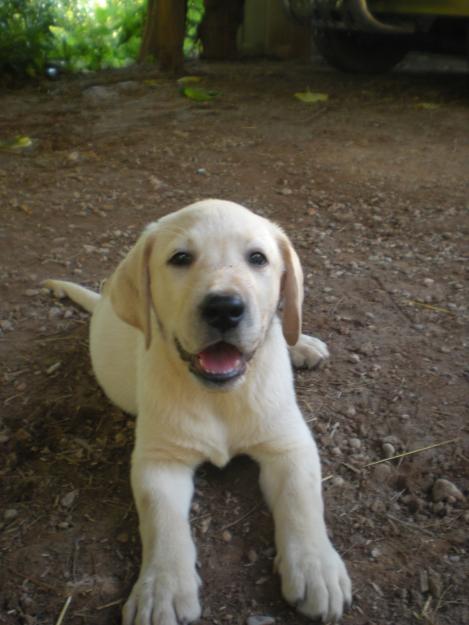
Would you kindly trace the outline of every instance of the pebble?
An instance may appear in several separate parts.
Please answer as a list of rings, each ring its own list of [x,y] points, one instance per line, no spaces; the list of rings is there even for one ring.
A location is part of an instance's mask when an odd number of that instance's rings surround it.
[[[283,188],[280,193],[285,196],[292,195],[293,191],[291,189],[287,188]]]
[[[13,323],[9,320],[0,320],[0,329],[3,331],[12,331],[14,328]]]
[[[62,309],[58,307],[54,306],[50,308],[49,311],[48,315],[49,319],[56,319],[62,317]]]
[[[372,355],[374,351],[374,347],[372,343],[370,342],[365,342],[360,346],[359,351],[364,355],[368,356]]]
[[[71,491],[62,497],[61,501],[61,505],[66,508],[68,508],[72,506],[76,499],[79,493],[80,492],[76,489],[72,491]]]
[[[37,296],[40,292],[40,289],[28,289],[25,291],[25,295],[29,297]]]
[[[93,105],[98,105],[102,103],[106,103],[107,104],[111,101],[117,99],[116,91],[108,87],[96,85],[88,88],[83,92],[83,96],[84,100]]]
[[[391,443],[387,442],[386,442],[382,444],[382,449],[384,454],[386,458],[390,458],[394,456],[395,454],[395,448]]]
[[[439,479],[434,482],[432,493],[432,498],[434,502],[438,502],[451,499],[456,500],[463,501],[465,498],[463,494],[456,485],[448,480],[444,479]]]
[[[257,562],[258,558],[258,554],[257,553],[254,549],[250,549],[247,555],[249,562],[253,563]]]
[[[350,439],[349,440],[349,444],[352,449],[360,449],[362,445],[362,443],[360,439],[356,438],[352,438]]]
[[[275,623],[275,619],[274,618],[270,616],[260,615],[255,615],[247,617],[246,621],[246,625],[271,625]]]
[[[19,512],[15,509],[6,509],[3,515],[5,521],[11,521],[18,517]]]
[[[348,359],[350,363],[356,364],[360,362],[360,357],[358,354],[354,353],[352,353],[349,357]]]
[[[345,484],[345,480],[340,476],[334,476],[331,481],[332,485],[338,487],[343,487]]]
[[[374,466],[373,473],[375,477],[379,482],[383,482],[387,481],[390,477],[392,472],[392,469],[390,465],[386,463],[382,463]]]
[[[346,416],[351,417],[352,417],[356,416],[357,412],[354,406],[348,406],[346,410]]]
[[[231,542],[232,538],[232,534],[227,530],[226,530],[222,532],[222,537],[224,541],[225,542]]]
[[[426,278],[423,280],[423,284],[427,287],[429,287],[433,285],[434,284],[434,280],[430,278]]]

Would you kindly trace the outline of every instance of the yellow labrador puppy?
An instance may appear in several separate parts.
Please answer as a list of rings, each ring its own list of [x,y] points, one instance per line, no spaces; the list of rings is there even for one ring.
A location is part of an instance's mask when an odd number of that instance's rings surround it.
[[[295,365],[313,367],[329,355],[323,342],[300,333],[303,284],[301,265],[289,239],[279,227],[234,202],[207,200],[190,205],[149,225],[98,295],[73,283],[51,280],[44,283],[59,296],[66,295],[92,312],[90,335],[91,358],[96,378],[110,399],[124,410],[138,416],[131,474],[133,492],[139,516],[143,556],[140,575],[123,610],[123,625],[176,625],[195,621],[201,614],[198,591],[200,581],[196,569],[196,553],[188,520],[195,467],[207,460],[222,468],[236,454],[248,454],[259,463],[261,487],[274,516],[277,553],[276,563],[286,600],[308,617],[338,620],[351,598],[351,584],[343,562],[329,541],[323,516],[320,463],[315,443],[296,403],[289,354]],[[277,313],[280,299],[284,302],[281,322]]]

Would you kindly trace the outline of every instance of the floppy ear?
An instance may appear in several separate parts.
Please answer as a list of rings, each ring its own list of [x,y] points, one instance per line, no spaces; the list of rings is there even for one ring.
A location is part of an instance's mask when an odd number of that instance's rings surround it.
[[[156,232],[143,233],[139,240],[117,267],[106,286],[106,290],[110,296],[113,307],[116,313],[122,320],[143,332],[145,339],[145,346],[147,350],[151,342],[151,312],[152,304],[149,262],[156,236]]]
[[[282,327],[283,333],[288,345],[293,346],[298,342],[301,333],[302,321],[302,308],[304,291],[303,288],[303,273],[299,258],[287,236],[282,232],[279,238],[279,245],[284,264],[284,272],[282,279],[281,293],[283,296],[283,306]]]

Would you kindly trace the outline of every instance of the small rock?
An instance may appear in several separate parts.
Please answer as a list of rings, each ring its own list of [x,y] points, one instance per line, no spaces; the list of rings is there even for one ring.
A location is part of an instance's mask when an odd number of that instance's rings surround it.
[[[390,458],[394,456],[395,454],[395,450],[394,446],[390,443],[386,442],[382,444],[382,449],[384,454],[386,458]]]
[[[37,296],[40,292],[40,289],[28,289],[25,291],[25,295],[29,297]]]
[[[224,532],[223,530],[222,537],[224,542],[231,542],[232,538],[232,534],[227,530],[225,530]]]
[[[6,511],[5,509],[3,516],[5,521],[11,521],[18,517],[19,512],[15,509],[7,509]]]
[[[118,534],[116,538],[119,543],[124,544],[128,543],[129,539],[129,535],[125,532],[122,532]]]
[[[360,362],[360,357],[358,354],[354,353],[351,353],[348,359],[350,363],[356,364]]]
[[[386,463],[382,463],[374,466],[373,471],[375,478],[380,482],[385,482],[391,477],[392,469],[390,465]]]
[[[381,550],[378,548],[376,547],[372,549],[370,553],[372,558],[376,559],[377,558],[382,554]]]
[[[372,355],[374,351],[374,347],[372,343],[370,342],[366,342],[361,345],[360,344],[359,352],[363,354],[364,355],[368,356]]]
[[[247,555],[249,562],[253,563],[257,562],[258,558],[258,554],[257,553],[254,549],[250,549]]]
[[[13,323],[9,320],[0,320],[0,329],[5,332],[10,331],[12,331],[14,328]]]
[[[207,170],[204,168],[198,168],[196,171],[197,174],[200,175],[205,175],[207,174]]]
[[[349,439],[349,444],[352,449],[360,449],[362,445],[362,443],[360,439],[354,437],[354,438]]]
[[[341,448],[336,446],[331,449],[331,454],[337,457],[342,455],[342,453]]]
[[[346,416],[351,417],[352,417],[356,416],[357,412],[354,406],[348,406],[346,410]]]
[[[433,285],[434,284],[434,280],[430,278],[426,278],[423,280],[423,284],[427,287],[429,287]]]
[[[76,489],[72,491],[71,491],[61,498],[61,505],[66,508],[68,508],[72,506],[76,499],[79,493],[80,492]]]
[[[283,195],[287,196],[292,195],[293,191],[291,189],[287,188],[284,188],[279,192]]]
[[[275,623],[275,619],[273,617],[261,615],[255,615],[247,617],[246,621],[246,625],[271,625]]]
[[[132,95],[137,93],[143,89],[141,83],[134,81],[130,80],[128,81],[124,81],[116,84],[116,88],[118,92],[127,95]]]
[[[332,485],[338,487],[343,487],[345,484],[345,480],[340,476],[334,476],[331,481]]]
[[[444,479],[439,479],[434,482],[432,493],[432,498],[434,502],[438,502],[446,500],[453,498],[456,500],[463,501],[465,498],[463,494],[456,485],[448,480]]]
[[[108,87],[96,85],[88,88],[83,93],[83,97],[86,102],[92,105],[109,104],[112,100],[117,100],[117,96],[116,91]]]
[[[57,319],[61,317],[62,317],[62,309],[58,307],[54,306],[50,308],[49,311],[48,315],[49,319]]]

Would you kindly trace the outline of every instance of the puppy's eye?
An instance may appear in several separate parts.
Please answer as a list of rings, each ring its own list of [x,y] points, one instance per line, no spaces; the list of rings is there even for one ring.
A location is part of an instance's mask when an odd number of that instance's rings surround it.
[[[188,252],[184,252],[180,251],[182,252],[177,252],[169,258],[168,263],[173,266],[181,267],[188,266],[192,264],[194,260],[194,258],[192,254]]]
[[[253,265],[258,266],[263,266],[267,264],[268,263],[268,259],[267,258],[263,253],[258,251],[254,251],[249,254],[248,258],[248,262]]]

